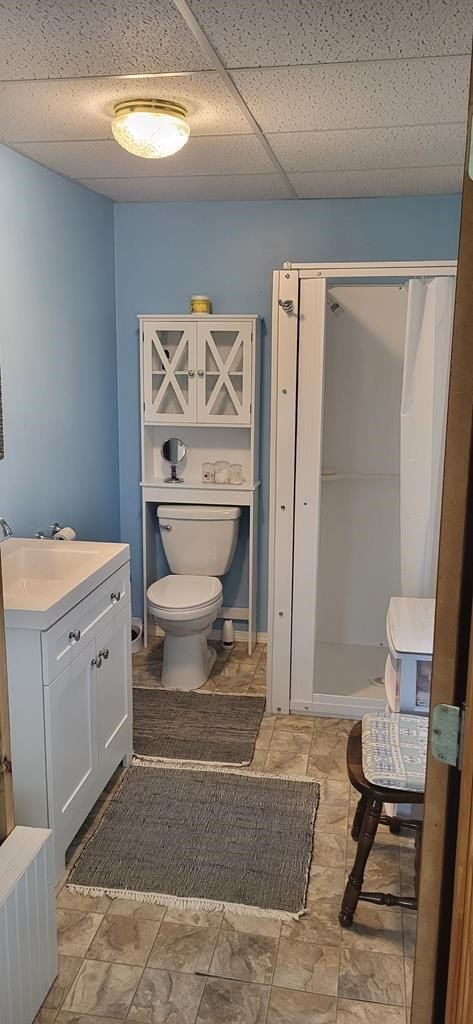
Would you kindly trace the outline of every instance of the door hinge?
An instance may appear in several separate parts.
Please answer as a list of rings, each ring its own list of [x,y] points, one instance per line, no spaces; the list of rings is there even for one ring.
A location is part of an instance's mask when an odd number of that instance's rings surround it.
[[[434,757],[441,762],[457,768],[461,770],[462,762],[465,707],[453,706],[445,704],[439,704],[432,709],[432,717],[431,749]]]
[[[0,762],[0,773],[8,774],[12,774],[12,766],[11,762],[7,756],[5,755]]]

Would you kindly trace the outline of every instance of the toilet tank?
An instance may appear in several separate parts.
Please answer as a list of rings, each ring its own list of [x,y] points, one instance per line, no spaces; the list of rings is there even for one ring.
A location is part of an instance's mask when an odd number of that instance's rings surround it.
[[[189,505],[158,505],[157,514],[164,549],[171,572],[177,574],[216,576],[222,576],[229,570],[236,547],[241,509],[237,507]]]

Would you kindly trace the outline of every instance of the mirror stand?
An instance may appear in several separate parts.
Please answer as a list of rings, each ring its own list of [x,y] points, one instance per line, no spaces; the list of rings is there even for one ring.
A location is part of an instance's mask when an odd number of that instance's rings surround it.
[[[180,483],[184,482],[183,478],[179,478],[177,475],[177,467],[175,464],[171,464],[170,468],[171,472],[171,476],[164,479],[164,483]]]

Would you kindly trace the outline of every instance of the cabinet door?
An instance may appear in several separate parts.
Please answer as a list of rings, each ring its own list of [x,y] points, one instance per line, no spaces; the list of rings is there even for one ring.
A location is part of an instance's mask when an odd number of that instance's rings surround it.
[[[144,348],[143,367],[144,415],[145,422],[168,423],[194,423],[196,414],[196,324],[157,320],[148,322],[143,325],[143,344]]]
[[[85,818],[95,797],[94,790],[97,778],[97,750],[95,684],[95,671],[92,664],[95,654],[95,643],[90,643],[79,656],[69,664],[50,686],[44,687],[48,804],[49,825],[55,829],[64,850],[73,837]]]
[[[197,416],[198,423],[225,423],[240,426],[250,426],[251,419],[252,326],[250,322],[240,321],[214,323],[209,322],[198,324],[198,379]]]
[[[99,772],[102,785],[105,785],[120,761],[127,754],[131,754],[132,746],[131,730],[132,726],[131,691],[131,612],[129,604],[117,614],[113,621],[98,634],[96,641],[97,660],[102,662],[96,671],[98,751]]]

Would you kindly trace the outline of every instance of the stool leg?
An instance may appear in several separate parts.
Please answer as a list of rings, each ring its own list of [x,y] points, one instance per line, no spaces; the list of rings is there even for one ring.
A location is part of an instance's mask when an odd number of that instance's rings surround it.
[[[360,798],[355,812],[351,832],[352,839],[356,842],[358,841],[368,798],[365,792]]]
[[[371,797],[366,797],[366,807],[360,832],[354,864],[348,879],[343,898],[339,918],[340,924],[344,927],[350,927],[352,923],[362,887],[367,859],[373,845],[383,805]]]

